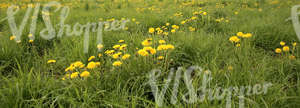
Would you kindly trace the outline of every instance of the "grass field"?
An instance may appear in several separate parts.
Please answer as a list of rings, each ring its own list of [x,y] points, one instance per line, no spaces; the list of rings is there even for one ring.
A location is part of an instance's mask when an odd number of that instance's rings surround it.
[[[49,13],[42,11],[42,7],[51,0],[0,0],[0,108],[27,107],[82,107],[86,108],[95,107],[128,107],[132,108],[155,107],[190,107],[215,108],[226,107],[226,99],[211,100],[206,97],[203,101],[187,102],[182,99],[186,93],[190,93],[191,86],[195,89],[202,87],[203,78],[200,74],[210,73],[212,79],[208,85],[210,89],[217,91],[217,87],[226,88],[237,86],[252,86],[256,84],[272,83],[265,94],[254,95],[254,91],[250,91],[253,95],[245,96],[244,108],[300,108],[300,65],[299,40],[294,29],[292,20],[287,20],[291,15],[291,7],[300,4],[300,0],[56,0],[63,6],[70,7],[70,12],[64,23],[73,26],[77,23],[84,24],[91,22],[97,22],[121,20],[129,20],[121,30],[103,31],[103,44],[97,44],[97,32],[90,32],[88,52],[84,53],[84,37],[83,32],[80,36],[62,34],[62,37],[56,37],[46,40],[39,33],[46,28],[44,14],[48,14],[56,34],[61,28],[56,26],[61,20],[60,15],[61,9],[54,13],[55,7],[51,8]],[[186,71],[182,71],[182,77],[177,81],[173,75],[169,86],[166,90],[162,106],[157,104],[152,87],[149,83],[151,70],[158,69],[162,71],[156,82],[160,92],[165,87],[172,72],[172,68],[176,70],[180,67],[187,68],[191,66],[200,66],[204,71],[193,71],[190,76],[192,80],[188,83],[183,76]],[[37,17],[35,34],[31,34],[31,22],[33,18],[31,13],[22,33],[20,42],[17,39],[6,20],[8,7],[14,5],[18,6],[19,12],[14,15],[18,28],[21,24],[26,10],[30,7],[36,7],[38,3],[42,5]],[[172,104],[173,89],[178,83],[177,104]],[[234,95],[230,106],[238,108],[240,99]],[[202,93],[195,93],[199,96]]]

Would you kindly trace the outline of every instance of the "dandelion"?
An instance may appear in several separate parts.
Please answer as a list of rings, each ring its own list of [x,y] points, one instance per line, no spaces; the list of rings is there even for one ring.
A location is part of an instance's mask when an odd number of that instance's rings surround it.
[[[182,25],[186,23],[186,21],[181,21],[181,23]]]
[[[125,41],[123,40],[119,40],[119,43],[123,43]]]
[[[203,12],[203,15],[207,15],[207,12]]]
[[[33,34],[30,33],[28,36],[29,38],[33,37]]]
[[[99,50],[103,48],[103,45],[102,44],[98,44],[97,47]]]
[[[85,78],[90,76],[90,72],[86,71],[82,72],[80,75],[80,77],[84,77]]]
[[[152,33],[150,34],[154,33],[155,29],[153,28],[149,28],[149,33]]]
[[[120,61],[115,61],[115,63],[114,61],[112,65],[116,67],[119,66],[123,65],[122,64],[122,62]]]
[[[237,13],[239,12],[234,12],[235,15],[239,14]]]
[[[195,28],[191,27],[189,27],[189,31],[193,32],[194,30],[195,32]]]
[[[290,50],[289,46],[284,46],[283,49],[284,52],[288,52]]]
[[[293,55],[292,55],[290,56],[289,57],[290,60],[295,60],[297,58]]]
[[[236,47],[240,47],[240,44],[236,44]]]
[[[122,57],[123,60],[125,60],[129,58],[130,56],[130,54],[124,54]]]
[[[118,53],[117,53],[111,56],[113,57],[111,58],[118,59],[122,53],[120,52]]]
[[[126,49],[127,45],[128,44],[124,44],[120,46],[119,50],[123,50]]]
[[[228,39],[232,42],[235,42],[236,43],[240,41],[240,40],[237,36],[233,36]]]
[[[113,48],[115,49],[119,49],[121,45],[114,45]]]
[[[280,43],[281,46],[284,46],[286,43],[282,41]]]
[[[48,60],[47,62],[48,64],[53,63],[57,62],[55,61],[57,60]]]
[[[142,49],[138,51],[138,54],[142,56],[148,56],[149,54],[146,50]]]
[[[92,56],[88,58],[88,61],[90,61],[96,58],[94,57],[96,56]]]
[[[242,37],[247,38],[253,37],[252,36],[252,34],[250,33],[246,33],[245,35],[244,33]]]
[[[70,77],[72,78],[70,79],[77,78],[79,74],[79,72],[75,72],[73,73],[72,73]]]
[[[228,66],[227,70],[228,69],[230,71],[234,70],[233,69],[233,67],[232,66]]]
[[[169,33],[168,32],[164,32],[163,35],[167,36]]]
[[[33,40],[30,40],[27,42],[32,43],[33,43]]]
[[[295,47],[297,44],[295,41],[292,45]]]
[[[11,35],[10,40],[14,40],[16,37],[17,36],[12,36]]]
[[[164,24],[167,26],[168,26],[171,24],[169,23]]]
[[[96,68],[97,64],[94,62],[89,62],[87,66],[88,69],[92,69]]]
[[[151,47],[144,47],[143,49],[151,54],[155,54],[156,53],[156,49],[155,49]]]
[[[277,53],[281,53],[283,51],[279,48],[276,48],[275,51]]]
[[[244,33],[243,35],[243,32],[239,32],[238,31],[237,36],[242,37],[243,37]]]
[[[165,44],[167,42],[164,40],[159,40],[159,44]]]
[[[77,61],[71,64],[73,67],[77,67],[82,68],[84,67],[84,65],[81,61]]]
[[[165,59],[164,58],[164,56],[160,56],[156,59],[161,60]]]
[[[103,56],[102,54],[98,54],[98,56],[99,58]]]
[[[148,46],[152,44],[152,38],[150,38],[145,40],[142,42],[143,47],[144,46]]]
[[[175,33],[176,31],[177,30],[173,29],[172,28],[171,33]]]

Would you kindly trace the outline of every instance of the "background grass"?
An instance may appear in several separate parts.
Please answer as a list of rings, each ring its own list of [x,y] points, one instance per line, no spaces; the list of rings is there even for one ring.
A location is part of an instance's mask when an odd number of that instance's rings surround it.
[[[128,46],[128,52],[132,57],[118,68],[112,66],[113,59],[105,55],[97,60],[101,62],[101,66],[91,71],[91,76],[85,79],[79,79],[60,80],[65,73],[64,69],[68,67],[71,62],[81,61],[87,64],[90,56],[98,54],[95,41],[97,34],[91,34],[90,48],[87,54],[83,54],[83,36],[76,36],[58,38],[47,40],[42,39],[38,34],[45,26],[39,14],[36,38],[33,43],[29,43],[27,37],[30,27],[26,25],[21,43],[9,40],[11,33],[7,21],[0,22],[0,106],[5,108],[18,107],[138,107],[157,107],[150,87],[147,83],[149,79],[147,76],[151,70],[156,68],[164,70],[161,79],[166,79],[171,68],[186,67],[197,65],[212,72],[211,88],[216,90],[216,86],[227,88],[231,86],[240,86],[260,84],[270,81],[273,85],[268,89],[267,94],[250,96],[246,99],[245,107],[296,108],[300,107],[300,64],[298,48],[294,51],[295,60],[290,60],[287,54],[277,54],[273,51],[280,46],[279,41],[285,41],[290,47],[293,42],[299,42],[291,21],[285,21],[290,15],[290,7],[300,4],[299,0],[201,0],[192,2],[176,0],[79,0],[59,0],[62,4],[71,7],[71,11],[65,23],[73,25],[77,22],[84,24],[88,22],[98,22],[100,18],[107,19],[113,18],[118,19],[124,18],[131,19],[136,18],[135,22],[131,21],[127,24],[128,30],[110,31],[104,32],[104,49],[110,49],[122,38]],[[174,45],[175,49],[168,56],[169,60],[162,64],[157,64],[156,60],[150,57],[141,57],[136,54],[137,48],[142,48],[141,42],[148,37],[152,37],[156,41],[163,38],[169,43]],[[174,105],[167,100],[171,97],[172,85],[167,92],[164,107],[225,107],[226,99],[191,103],[190,104],[180,100],[187,91],[184,81],[180,80],[178,103]],[[151,27],[160,27],[168,23],[180,25],[180,30],[166,37],[155,35],[150,35],[147,30]],[[8,0],[0,2],[0,19],[5,18],[7,6],[13,4],[23,6],[32,3],[37,3],[35,0],[19,1]],[[235,47],[228,39],[238,32],[252,33],[253,37],[243,40],[240,47]],[[206,11],[208,15],[199,15],[196,21],[181,25],[181,21],[193,16],[193,11]],[[192,76],[194,88],[200,88],[202,79],[198,76]],[[24,6],[16,16],[16,22],[20,23],[26,9]],[[51,13],[51,20],[56,25],[59,21],[59,13]],[[46,64],[49,59],[58,60],[53,64]],[[197,29],[193,33],[187,29],[191,26]],[[224,18],[230,21],[215,22],[220,18]],[[233,105],[238,106],[238,100],[235,96]],[[181,12],[183,16],[177,17],[173,14]],[[162,89],[164,81],[160,80],[160,84]],[[42,0],[38,3],[47,3],[48,1]],[[136,11],[141,7],[145,11]],[[141,24],[136,24],[137,20]]]

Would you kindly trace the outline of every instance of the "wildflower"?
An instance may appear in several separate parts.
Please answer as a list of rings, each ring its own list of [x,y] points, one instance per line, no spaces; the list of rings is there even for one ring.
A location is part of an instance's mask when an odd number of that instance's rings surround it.
[[[97,64],[94,62],[89,62],[87,66],[88,69],[92,69],[96,68]]]
[[[292,55],[290,56],[289,57],[290,60],[295,60],[297,58],[293,55]]]
[[[236,43],[240,41],[240,40],[237,36],[233,36],[228,39],[232,42],[235,42]]]
[[[167,36],[169,33],[168,32],[164,32],[163,35]]]
[[[97,47],[99,50],[103,48],[103,45],[102,44],[98,44]]]
[[[169,26],[170,24],[171,23],[166,23],[166,26]]]
[[[239,12],[234,12],[235,15],[239,14],[237,13]]]
[[[154,30],[158,31],[162,29],[161,28],[158,27]]]
[[[111,56],[113,57],[111,58],[118,59],[122,53],[120,52],[121,53],[117,53]]]
[[[119,49],[121,45],[114,45],[113,48],[115,49]]]
[[[98,54],[98,56],[99,58],[103,56],[102,54]]]
[[[244,33],[242,37],[247,38],[253,37],[252,36],[252,34],[250,33],[246,33],[245,35]]]
[[[96,64],[96,66],[100,66],[101,63],[99,62],[95,62]]]
[[[125,41],[123,40],[119,40],[119,43],[123,43]]]
[[[143,49],[148,52],[152,54],[155,54],[156,52],[156,50],[154,48],[150,47],[144,47]]]
[[[181,24],[185,24],[187,22],[185,21],[181,21]]]
[[[146,50],[142,49],[138,51],[138,54],[142,56],[148,56],[149,54]]]
[[[160,60],[164,59],[164,56],[160,56],[156,59]]]
[[[14,40],[16,37],[17,36],[12,36],[11,35],[10,40]]]
[[[282,41],[280,43],[281,46],[284,46],[286,43]]]
[[[165,44],[167,42],[164,40],[159,40],[159,44]]]
[[[189,31],[193,32],[194,30],[195,32],[195,28],[191,27],[189,27]]]
[[[172,25],[172,28],[175,29],[179,29],[179,26],[175,25]]]
[[[143,47],[144,46],[148,46],[152,44],[152,38],[150,38],[145,40],[142,42]]]
[[[279,48],[276,48],[275,51],[277,53],[281,53],[283,51]]]
[[[295,47],[297,44],[295,41],[292,45]]]
[[[112,50],[107,50],[104,52],[108,55],[110,55],[114,53],[116,51]]]
[[[177,30],[173,29],[172,28],[171,33],[175,33],[176,31]]]
[[[164,32],[162,31],[164,30],[158,30],[157,33],[158,35]]]
[[[67,71],[72,71],[76,68],[72,65],[68,67],[64,70]]]
[[[115,63],[114,61],[112,65],[114,66],[118,66],[122,65],[122,62],[120,61],[115,61]]]
[[[137,20],[134,18],[131,20],[134,22]]]
[[[29,43],[33,43],[33,39],[32,41],[30,38]]]
[[[72,73],[70,77],[73,79],[73,78],[77,78],[79,74],[79,72],[76,72]]]
[[[207,15],[207,12],[203,12],[203,15]]]
[[[76,67],[83,68],[84,66],[84,65],[81,61],[77,61],[71,64],[75,69]]]
[[[239,32],[238,31],[237,36],[242,37],[243,37],[244,33],[243,35],[243,32]]]
[[[149,33],[152,33],[150,34],[154,33],[155,29],[153,28],[149,28]]]
[[[57,61],[55,60],[48,60],[48,62],[46,63],[50,64],[51,63],[55,63]]]
[[[94,57],[96,56],[92,56],[90,57],[89,57],[88,61],[90,61],[96,58]]]
[[[86,77],[90,76],[90,73],[87,71],[85,71],[81,73],[80,76],[81,77]]]
[[[233,67],[232,66],[228,66],[227,70],[228,69],[230,71],[234,70],[233,69]]]
[[[121,45],[119,49],[122,50],[126,49],[127,45],[128,44],[124,44],[122,45]]]
[[[130,56],[130,54],[124,54],[122,57],[123,60],[125,60],[129,58]]]
[[[283,49],[284,52],[288,52],[290,50],[289,47],[290,46],[284,46]]]
[[[240,44],[236,44],[236,47],[240,47]]]
[[[30,38],[34,36],[31,34],[28,35],[29,39]]]

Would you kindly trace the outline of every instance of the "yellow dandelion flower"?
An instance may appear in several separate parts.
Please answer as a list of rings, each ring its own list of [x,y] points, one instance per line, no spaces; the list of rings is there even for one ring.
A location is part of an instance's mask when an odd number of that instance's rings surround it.
[[[164,56],[160,56],[156,59],[161,60],[165,59],[164,58]]]
[[[153,32],[154,34],[155,29],[153,28],[149,28],[149,31],[148,32],[152,34]]]
[[[79,72],[76,72],[72,73],[70,77],[73,79],[73,78],[77,78],[79,74]]]
[[[150,46],[152,43],[152,39],[147,39],[143,41],[142,44],[144,46]]]
[[[80,75],[80,77],[84,77],[85,78],[90,76],[90,72],[86,71],[82,72]]]
[[[87,66],[88,69],[92,69],[96,68],[97,64],[94,62],[89,62]]]
[[[279,48],[276,48],[275,51],[277,53],[281,53],[283,51]]]
[[[155,54],[156,53],[156,49],[155,49],[151,47],[144,47],[143,49],[151,54]]]
[[[167,42],[164,40],[159,40],[159,44],[165,44]]]
[[[123,60],[125,60],[129,58],[130,56],[130,54],[124,54],[122,57]]]
[[[171,24],[169,23],[164,24],[167,26],[168,26]]]
[[[142,56],[148,56],[149,54],[146,50],[142,49],[138,51],[138,54]]]
[[[122,62],[120,61],[115,61],[115,63],[114,61],[112,65],[118,67],[116,66],[121,66],[122,64]]]
[[[119,40],[119,43],[123,43],[125,41],[123,40]]]
[[[293,55],[292,55],[290,56],[289,57],[290,60],[295,60],[297,58]]]
[[[233,36],[229,38],[229,41],[234,42],[236,43],[240,41],[240,40],[237,36]]]
[[[113,48],[115,49],[119,49],[121,45],[114,45]]]
[[[102,54],[98,54],[98,56],[99,58],[103,56]]]
[[[14,40],[16,37],[17,36],[12,36],[11,35],[10,40]]]
[[[288,52],[290,50],[289,46],[284,46],[283,49],[284,52]]]
[[[280,43],[281,46],[284,46],[286,43],[282,41]]]
[[[99,50],[103,48],[104,46],[102,44],[98,44],[97,47]]]
[[[88,61],[90,61],[96,58],[94,57],[96,56],[92,56],[88,58]]]
[[[172,28],[171,33],[175,33],[176,31],[177,30],[173,29]]]
[[[49,60],[47,61],[48,65],[50,63],[55,63],[57,61],[55,60]]]
[[[237,36],[242,37],[244,36],[244,33],[243,32],[239,32],[238,31]]]
[[[193,31],[197,30],[195,28],[191,27],[189,27],[189,31],[193,32]]]
[[[295,41],[292,45],[295,47],[297,44]]]

